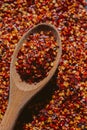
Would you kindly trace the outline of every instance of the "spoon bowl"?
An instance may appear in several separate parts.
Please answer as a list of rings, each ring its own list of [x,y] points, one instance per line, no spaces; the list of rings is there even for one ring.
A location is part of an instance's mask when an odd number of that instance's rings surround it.
[[[54,26],[50,24],[43,23],[39,24],[35,26],[25,33],[18,43],[16,47],[12,56],[12,58],[10,68],[10,84],[9,101],[8,106],[2,121],[0,126],[0,130],[13,130],[14,126],[20,111],[29,100],[45,86],[52,77],[54,74],[57,68],[57,66],[58,66],[62,51],[61,44],[61,42],[59,34],[55,26]],[[41,31],[52,31],[53,34],[55,38],[57,43],[58,43],[58,49],[57,54],[53,63],[53,67],[51,69],[48,73],[48,76],[44,78],[44,79],[37,83],[34,83],[30,84],[23,81],[21,79],[18,73],[17,73],[15,64],[17,60],[17,57],[18,53],[24,42],[28,37],[30,35],[34,33],[37,33]]]

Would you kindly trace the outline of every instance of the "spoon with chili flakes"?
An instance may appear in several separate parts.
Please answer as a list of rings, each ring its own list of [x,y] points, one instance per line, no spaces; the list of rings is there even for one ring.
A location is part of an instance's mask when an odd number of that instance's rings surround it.
[[[29,100],[45,86],[52,77],[54,74],[56,70],[60,60],[62,51],[60,38],[59,34],[57,30],[53,25],[44,23],[42,23],[37,25],[32,28],[27,32],[24,35],[20,40],[17,45],[14,51],[11,62],[10,71],[10,88],[9,101],[8,106],[2,121],[0,126],[0,130],[12,130],[15,124],[17,118],[20,112],[20,111]]]

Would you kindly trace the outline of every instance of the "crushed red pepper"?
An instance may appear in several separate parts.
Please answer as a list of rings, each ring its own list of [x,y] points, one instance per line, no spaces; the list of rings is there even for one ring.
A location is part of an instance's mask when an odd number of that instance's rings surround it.
[[[56,78],[56,83],[59,87],[54,92],[51,99],[46,106],[43,106],[40,111],[38,109],[45,100],[36,104],[34,103],[31,108],[38,110],[38,114],[33,113],[33,120],[27,122],[23,120],[22,124],[20,118],[18,121],[17,130],[44,130],[42,129],[49,130],[87,130],[87,118],[86,114],[87,108],[86,106],[87,102],[87,28],[87,13],[84,7],[84,0],[70,0],[72,1],[67,0],[63,1],[59,0],[35,0],[35,3],[28,7],[26,1],[22,0],[18,3],[17,1],[9,0],[1,0],[0,3],[0,39],[0,95],[0,120],[2,120],[4,114],[8,103],[9,83],[9,72],[11,56],[17,43],[23,34],[30,28],[34,25],[41,22],[45,22],[53,24],[57,27],[60,33],[62,42],[62,58],[58,68],[58,72]],[[24,119],[24,114],[20,116]],[[50,90],[52,86],[50,83]],[[49,96],[50,94],[48,90]],[[29,113],[28,119],[30,115]],[[45,94],[46,95],[47,91]]]
[[[23,44],[23,45],[19,52],[17,57],[17,61],[15,65],[16,65],[16,69],[22,80],[23,81],[24,81],[30,84],[32,83],[36,83],[40,81],[46,77],[48,76],[49,72],[53,66],[54,65],[54,61],[57,54],[58,48],[58,43],[56,41],[54,34],[53,35],[52,31],[48,31],[46,32],[42,31],[38,33],[34,33],[27,38]]]

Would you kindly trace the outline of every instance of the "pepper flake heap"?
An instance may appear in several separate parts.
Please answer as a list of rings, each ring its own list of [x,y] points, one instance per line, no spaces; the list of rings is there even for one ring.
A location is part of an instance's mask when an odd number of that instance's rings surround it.
[[[41,31],[40,33],[35,33],[29,36],[23,45],[23,46],[19,52],[17,57],[18,59],[16,63],[16,69],[20,76],[22,80],[27,82],[31,84],[32,83],[38,82],[46,77],[47,77],[48,74],[50,70],[53,66],[53,63],[57,54],[58,48],[58,42],[57,44],[56,40],[51,31],[45,32]]]
[[[44,22],[51,23],[57,27],[61,37],[62,45],[62,58],[60,63],[58,67],[58,71],[56,83],[59,86],[57,90],[53,91],[54,93],[51,101],[44,106],[44,102],[47,102],[50,95],[50,91],[53,88],[51,83],[49,87],[49,91],[44,92],[46,93],[41,102],[41,94],[35,103],[30,104],[27,107],[27,111],[25,108],[25,113],[21,114],[19,120],[17,121],[15,130],[87,130],[87,73],[87,12],[82,3],[86,0],[35,0],[34,4],[30,6],[25,6],[28,4],[23,0],[22,4],[18,4],[16,0],[0,0],[0,57],[0,112],[0,122],[6,110],[7,105],[9,89],[9,73],[11,57],[15,47],[22,35],[30,28],[39,23]],[[32,110],[32,120],[29,120],[30,116]],[[37,110],[38,114],[35,114]]]

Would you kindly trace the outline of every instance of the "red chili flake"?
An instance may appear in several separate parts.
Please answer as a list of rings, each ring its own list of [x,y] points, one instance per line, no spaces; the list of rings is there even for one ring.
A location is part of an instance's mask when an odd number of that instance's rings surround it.
[[[46,100],[48,101],[49,95],[51,98],[50,91],[53,84],[50,84],[50,89],[45,92],[45,98],[47,94],[48,95],[45,100],[43,95],[43,101],[40,101],[41,97],[37,96],[37,102],[35,102],[25,108],[25,113],[20,116],[16,125],[17,129],[30,130],[40,130],[44,129],[49,130],[61,130],[59,129],[66,130],[86,130],[87,128],[86,104],[87,100],[87,78],[86,74],[87,70],[87,44],[86,46],[87,40],[87,31],[86,29],[87,25],[86,20],[87,22],[87,14],[86,10],[83,6],[87,5],[87,4],[84,5],[85,0],[71,0],[73,1],[65,0],[35,0],[35,3],[29,6],[25,0],[20,0],[18,4],[17,1],[9,0],[0,0],[0,23],[2,24],[0,30],[0,121],[2,119],[6,109],[8,102],[9,84],[10,86],[9,79],[9,73],[11,56],[17,43],[21,37],[28,29],[32,27],[38,23],[43,22],[54,24],[57,28],[60,33],[62,44],[62,58],[60,64],[58,68],[58,72],[56,78],[56,84],[57,86],[55,92],[53,88],[53,94],[52,99],[50,102],[46,102],[46,105],[42,105]],[[30,115],[31,115],[33,119],[29,121]],[[61,121],[64,121],[64,124],[62,125]],[[27,119],[25,117],[27,111]],[[30,114],[33,109],[33,114]],[[31,64],[32,58],[31,60],[29,64]],[[21,119],[25,119],[22,122]]]
[[[57,53],[57,49],[58,47],[57,43],[51,31],[47,32],[45,32],[41,31],[40,33],[36,33],[29,36],[27,40],[24,44],[20,51],[19,52],[17,57],[18,59],[16,65],[17,72],[18,72],[22,80],[23,80],[30,83],[38,82],[47,76],[49,71],[53,66],[53,62],[55,59]]]
[[[26,0],[28,5],[29,6],[33,4],[34,4],[34,0]]]

